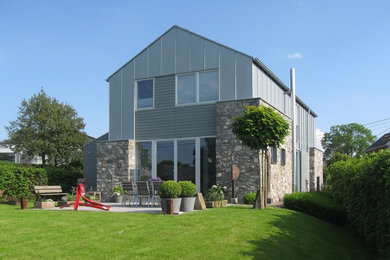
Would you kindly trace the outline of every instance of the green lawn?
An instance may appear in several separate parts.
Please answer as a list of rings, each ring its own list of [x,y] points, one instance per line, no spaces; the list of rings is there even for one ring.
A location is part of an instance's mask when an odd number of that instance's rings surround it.
[[[156,214],[67,211],[21,210],[17,206],[0,205],[0,259],[142,259],[336,259],[373,259],[377,256],[357,239],[343,229],[308,215],[284,209],[268,208],[263,211],[255,210],[245,207],[232,207],[202,211],[176,216]]]

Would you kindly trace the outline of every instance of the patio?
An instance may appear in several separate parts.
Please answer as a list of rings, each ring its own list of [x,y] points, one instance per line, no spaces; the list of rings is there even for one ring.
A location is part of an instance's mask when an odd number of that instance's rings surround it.
[[[162,211],[161,207],[146,207],[148,206],[138,207],[122,206],[121,203],[103,203],[104,205],[111,206],[111,209],[107,212],[112,212],[133,213],[162,213]],[[104,210],[97,209],[91,207],[79,206],[78,209],[80,211],[99,211],[104,212]],[[46,210],[57,210],[64,211],[73,210],[73,206],[60,209],[62,208],[57,207],[48,209]]]

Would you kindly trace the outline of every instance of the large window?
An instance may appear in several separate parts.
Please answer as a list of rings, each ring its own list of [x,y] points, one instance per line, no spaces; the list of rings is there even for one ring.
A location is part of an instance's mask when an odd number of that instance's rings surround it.
[[[195,184],[195,140],[183,140],[181,141],[177,141],[177,163],[178,177],[178,181],[190,181]]]
[[[177,78],[177,92],[176,90],[177,105],[189,104],[193,104],[197,103],[219,101],[219,76],[218,71],[208,71],[206,72],[199,72],[190,74],[178,75]]]
[[[174,180],[174,142],[172,141],[159,141],[161,142],[157,142],[157,176],[161,178],[163,180]]]
[[[215,148],[216,144],[216,138],[200,138],[200,172],[201,192],[206,196],[207,190],[216,184],[216,152]]]
[[[137,175],[136,179],[140,181],[144,181],[147,180],[152,177],[152,144],[149,140],[149,142],[140,142],[136,143],[136,156],[137,160],[136,165],[136,175]]]
[[[136,100],[137,105],[137,109],[149,108],[153,108],[154,104],[153,98],[154,96],[154,83],[153,79],[148,79],[150,80],[143,80],[137,81],[136,95],[137,99]]]

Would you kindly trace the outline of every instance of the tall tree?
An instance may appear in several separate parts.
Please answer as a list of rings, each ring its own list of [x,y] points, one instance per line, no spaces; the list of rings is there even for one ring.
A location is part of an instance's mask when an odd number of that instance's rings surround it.
[[[61,103],[55,98],[48,97],[42,88],[39,93],[34,95],[28,100],[23,100],[19,109],[17,120],[10,122],[10,126],[5,127],[8,132],[9,137],[9,141],[14,147],[15,151],[20,152],[29,157],[38,155],[41,157],[43,166],[47,163],[47,159],[52,160],[55,165],[70,163],[73,159],[80,156],[82,146],[87,142],[87,137],[83,130],[85,126],[83,119],[79,117],[74,109],[69,105]]]
[[[330,132],[324,134],[324,136],[321,142],[324,149],[324,158],[326,162],[329,162],[334,154],[339,153],[351,156],[358,157],[364,154],[365,150],[375,141],[375,136],[372,134],[371,130],[366,128],[362,125],[357,123],[352,123],[348,124],[336,125],[330,128]]]
[[[243,144],[258,152],[259,162],[259,189],[257,192],[254,208],[260,208],[262,209],[266,207],[267,191],[267,173],[265,173],[266,169],[264,161],[266,161],[268,156],[266,152],[269,147],[279,146],[284,143],[284,139],[289,133],[289,123],[279,114],[272,109],[273,108],[262,106],[246,106],[243,116],[234,117],[234,121],[231,127],[232,131]]]

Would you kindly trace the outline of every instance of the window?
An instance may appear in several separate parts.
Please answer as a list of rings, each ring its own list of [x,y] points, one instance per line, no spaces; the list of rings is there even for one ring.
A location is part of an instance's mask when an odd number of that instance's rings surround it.
[[[136,179],[139,181],[143,181],[147,180],[152,177],[152,144],[149,140],[149,142],[140,142],[136,143],[136,174]]]
[[[190,181],[195,184],[195,140],[179,140],[181,141],[177,141],[177,165],[178,177],[178,181]]]
[[[170,180],[174,180],[174,141],[161,141],[157,142],[157,177],[160,177],[163,181]]]
[[[277,162],[277,147],[272,147],[272,155],[271,162],[272,164],[276,164]]]
[[[145,80],[137,81],[136,96],[137,97],[136,101],[137,109],[149,108],[153,108],[154,104],[154,83],[153,79],[148,79],[150,80]]]
[[[219,100],[219,76],[218,71],[208,71],[206,72],[200,72],[189,74],[179,75],[177,76],[176,85],[176,104],[178,105],[189,104],[193,104],[205,102],[211,102]]]
[[[286,165],[286,150],[285,149],[281,149],[281,165],[284,166]]]
[[[177,81],[177,104],[187,104],[196,103],[197,99],[196,98],[196,74],[191,74],[187,75],[184,75],[178,76]]]

